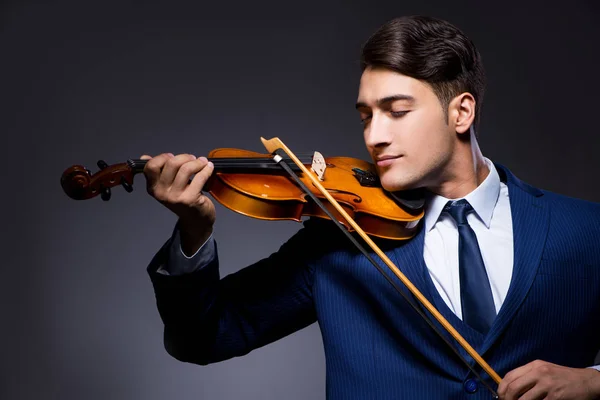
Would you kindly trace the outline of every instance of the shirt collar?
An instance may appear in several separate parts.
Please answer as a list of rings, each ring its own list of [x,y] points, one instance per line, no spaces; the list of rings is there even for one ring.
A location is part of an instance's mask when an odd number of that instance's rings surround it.
[[[500,193],[500,180],[499,175],[493,163],[489,159],[485,158],[484,159],[489,169],[488,175],[478,187],[463,198],[469,202],[480,219],[489,230],[492,216]],[[442,196],[430,193],[426,200],[425,217],[424,215],[426,232],[430,231],[438,220],[444,208],[448,201],[460,199],[449,199]]]

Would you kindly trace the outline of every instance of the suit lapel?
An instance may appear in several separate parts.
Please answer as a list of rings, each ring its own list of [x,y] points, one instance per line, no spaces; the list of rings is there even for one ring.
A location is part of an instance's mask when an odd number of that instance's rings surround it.
[[[411,240],[403,246],[396,247],[392,252],[388,252],[387,254],[403,273],[432,304],[437,310],[472,347],[476,348],[482,344],[484,337],[478,332],[474,330],[457,317],[450,309],[439,294],[430,276],[423,257],[425,230],[423,225],[418,234]],[[465,359],[470,359],[468,354],[455,340],[450,333],[446,331],[417,299],[413,296],[410,296],[419,307],[438,328],[441,333]],[[404,286],[398,279],[398,283],[404,288]],[[410,293],[407,288],[405,292]]]
[[[549,211],[546,204],[541,200],[542,192],[520,181],[502,166],[497,165],[499,171],[505,178],[508,187],[513,227],[513,236],[514,254],[513,271],[509,288],[506,298],[484,342],[480,351],[482,353],[488,350],[493,343],[506,328],[523,302],[535,278],[542,254],[549,226]]]
[[[413,284],[421,293],[427,297],[427,288],[422,271],[424,262],[423,258],[424,236],[425,231],[423,221],[419,231],[413,239],[407,241],[401,246],[395,246],[392,251],[385,252],[400,270]],[[410,292],[399,279],[394,276],[393,280],[397,280],[401,287],[405,288],[406,292],[410,294]],[[414,301],[420,304],[415,297]],[[429,295],[427,299],[432,299]],[[423,311],[426,308],[422,307]]]

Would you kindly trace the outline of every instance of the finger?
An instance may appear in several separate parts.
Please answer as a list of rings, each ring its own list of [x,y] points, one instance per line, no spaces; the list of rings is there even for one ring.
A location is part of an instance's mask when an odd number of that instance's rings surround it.
[[[191,161],[196,159],[196,157],[190,154],[180,154],[175,156],[168,159],[163,168],[159,178],[159,185],[169,187],[173,184],[175,177],[179,171],[180,167],[187,162]]]
[[[178,172],[173,182],[172,186],[173,190],[185,190],[185,188],[190,182],[190,178],[195,174],[199,173],[206,165],[208,161],[205,157],[199,157],[198,159],[191,161],[187,162],[180,167]]]
[[[214,170],[214,166],[212,162],[207,162],[206,166],[198,173],[196,175],[193,179],[186,191],[188,191],[196,196],[200,195],[201,192],[206,182],[212,174]]]
[[[548,389],[543,387],[540,385],[535,385],[534,387],[529,390],[520,397],[517,398],[520,400],[541,400],[546,399],[549,393]]]
[[[512,381],[507,387],[503,394],[498,393],[503,400],[512,400],[521,399],[521,395],[527,392],[537,384],[539,377],[533,370],[527,373]]]
[[[498,394],[501,395],[505,394],[507,387],[515,380],[519,378],[533,369],[533,368],[540,363],[536,359],[536,361],[531,362],[515,369],[507,373],[501,381],[498,387]]]
[[[153,181],[157,180],[165,164],[170,157],[169,153],[164,153],[152,158],[148,161],[144,167],[144,173],[149,180]]]
[[[149,160],[153,158],[152,156],[147,154],[144,154],[140,156],[140,159],[147,160]],[[165,156],[172,157],[174,156],[173,153],[164,153],[159,156]]]

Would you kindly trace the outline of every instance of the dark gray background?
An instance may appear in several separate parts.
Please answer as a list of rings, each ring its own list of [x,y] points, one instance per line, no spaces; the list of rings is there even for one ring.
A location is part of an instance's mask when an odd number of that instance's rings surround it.
[[[62,171],[73,164],[83,164],[96,172],[95,162],[103,157],[110,165],[144,153],[187,152],[202,155],[219,146],[264,151],[259,138],[278,136],[295,152],[321,151],[325,156],[341,155],[366,158],[359,119],[354,110],[359,75],[358,62],[360,46],[380,24],[399,15],[426,14],[445,18],[461,27],[477,44],[483,56],[489,80],[482,116],[481,146],[485,155],[508,166],[520,177],[536,186],[599,202],[597,151],[599,10],[593,0],[561,2],[497,2],[487,6],[478,1],[392,1],[305,3],[298,5],[236,1],[206,3],[73,1],[44,2],[13,1],[2,5],[0,47],[3,206],[1,304],[2,313],[0,399],[323,399],[325,387],[324,356],[317,324],[246,356],[207,367],[179,363],[163,350],[161,325],[145,266],[170,233],[176,218],[145,193],[143,176],[136,177],[137,190],[130,194],[117,187],[109,203],[96,199],[80,202],[67,198],[58,184]],[[224,276],[270,253],[300,227],[296,222],[269,223],[242,217],[219,206],[216,232]]]

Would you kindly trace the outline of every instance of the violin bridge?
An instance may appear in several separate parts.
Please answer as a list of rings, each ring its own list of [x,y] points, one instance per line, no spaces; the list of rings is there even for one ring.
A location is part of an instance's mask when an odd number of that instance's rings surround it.
[[[315,150],[313,157],[311,168],[315,173],[320,181],[324,181],[324,175],[326,168],[326,163],[322,154],[316,151]]]

